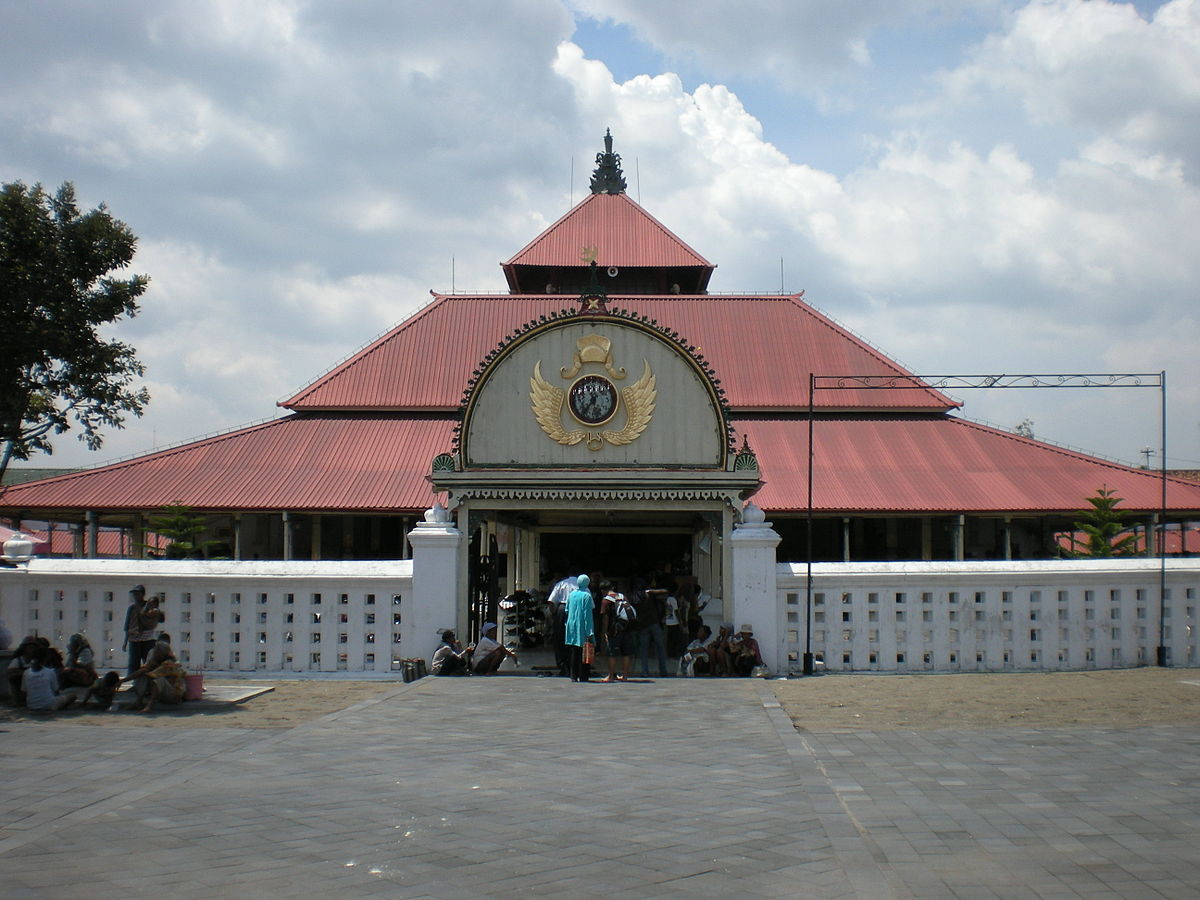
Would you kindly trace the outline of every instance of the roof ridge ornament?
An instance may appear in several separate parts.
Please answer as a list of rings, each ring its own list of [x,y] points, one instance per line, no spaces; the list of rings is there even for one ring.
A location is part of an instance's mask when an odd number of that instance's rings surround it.
[[[617,194],[624,193],[627,185],[620,164],[621,160],[619,155],[612,152],[612,140],[611,130],[606,128],[606,133],[604,139],[605,151],[596,155],[596,169],[591,178],[590,187],[592,194]]]

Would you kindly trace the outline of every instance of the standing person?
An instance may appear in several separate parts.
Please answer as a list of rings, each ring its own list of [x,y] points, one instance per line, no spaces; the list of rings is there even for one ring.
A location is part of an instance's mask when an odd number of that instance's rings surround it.
[[[569,595],[577,588],[577,575],[568,575],[555,583],[547,599],[548,611],[552,618],[553,637],[555,652],[555,662],[562,677],[569,677],[570,657],[565,643],[566,605]]]
[[[618,592],[612,583],[605,581],[599,586],[602,594],[600,611],[601,619],[601,632],[605,638],[608,672],[603,681],[609,683],[616,681],[627,681],[632,661],[633,634],[630,628],[636,615],[633,606],[622,593]],[[620,660],[621,672],[617,672],[618,659]]]
[[[587,682],[590,678],[591,663],[584,661],[584,645],[590,643],[594,646],[595,641],[594,600],[589,588],[590,580],[586,574],[582,574],[577,577],[577,587],[569,596],[567,602],[567,616],[564,640],[570,654],[570,672],[572,682]]]
[[[147,602],[145,586],[139,584],[130,589],[132,600],[126,614],[124,628],[125,639],[122,648],[128,650],[128,666],[127,677],[131,677],[136,670],[140,668],[155,645],[159,626],[163,620],[164,615],[158,606],[158,599]]]
[[[638,646],[642,677],[649,677],[648,657],[652,644],[657,655],[660,677],[669,677],[666,654],[663,624],[665,613],[664,601],[667,591],[655,588],[651,588],[642,592],[641,602],[636,605],[639,623]]]
[[[686,640],[682,625],[682,618],[679,602],[676,597],[676,588],[674,582],[668,582],[666,586],[667,594],[664,600],[664,630],[667,655],[672,658],[681,656]]]

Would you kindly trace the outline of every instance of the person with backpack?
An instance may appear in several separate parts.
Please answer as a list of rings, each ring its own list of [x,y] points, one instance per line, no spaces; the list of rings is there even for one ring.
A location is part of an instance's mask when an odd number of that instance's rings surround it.
[[[600,608],[601,622],[601,632],[605,638],[608,674],[602,681],[608,683],[616,681],[627,681],[632,662],[633,650],[633,627],[637,615],[634,607],[622,593],[618,592],[612,582],[606,581],[599,586],[602,596]],[[617,672],[619,658],[621,671]]]

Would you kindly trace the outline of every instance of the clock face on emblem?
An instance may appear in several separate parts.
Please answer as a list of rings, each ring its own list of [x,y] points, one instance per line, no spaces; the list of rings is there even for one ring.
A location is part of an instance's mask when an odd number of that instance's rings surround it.
[[[616,412],[618,400],[617,389],[608,379],[600,375],[590,374],[581,377],[573,383],[568,392],[568,405],[573,417],[583,424],[590,426],[598,426],[608,421]]]

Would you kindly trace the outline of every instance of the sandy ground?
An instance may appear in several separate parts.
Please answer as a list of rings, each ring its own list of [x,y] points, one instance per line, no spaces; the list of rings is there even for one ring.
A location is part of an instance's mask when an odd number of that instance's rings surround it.
[[[1077,725],[1121,727],[1156,724],[1200,724],[1200,669],[1140,669],[1070,673],[917,675],[833,675],[768,682],[797,727],[809,731],[852,730],[926,730],[943,728],[1066,727]],[[145,715],[130,712],[69,709],[53,715],[0,706],[0,723],[71,722],[82,726],[135,725],[147,727],[208,727],[289,728],[384,694],[400,685],[395,681],[285,680],[256,679],[252,682],[212,680],[211,684],[270,684],[275,690],[236,704],[185,704]]]
[[[812,678],[770,682],[784,708],[796,726],[807,731],[860,730],[868,731],[954,729],[985,729],[1011,727],[1127,726],[1200,723],[1200,669],[1142,669],[1057,673],[916,675],[826,675]]]
[[[0,724],[8,722],[69,722],[89,726],[140,725],[148,727],[189,727],[288,728],[384,694],[400,685],[399,681],[300,680],[274,680],[265,678],[239,681],[206,680],[206,685],[270,685],[274,690],[238,703],[185,703],[175,706],[161,705],[152,715],[117,709],[102,711],[94,706],[87,709],[69,708],[53,714],[33,712],[0,705]],[[118,696],[118,704],[124,702],[125,692]]]

